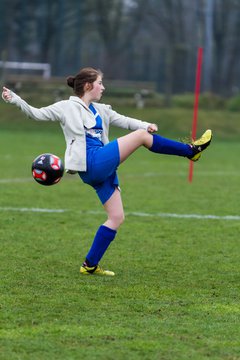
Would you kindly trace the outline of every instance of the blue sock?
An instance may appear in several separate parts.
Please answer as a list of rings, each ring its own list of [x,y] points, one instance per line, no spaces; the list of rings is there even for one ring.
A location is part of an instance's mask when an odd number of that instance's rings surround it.
[[[156,134],[153,134],[153,142],[152,146],[149,150],[153,152],[163,154],[176,155],[186,157],[190,157],[193,155],[193,151],[190,145],[168,139]]]
[[[95,236],[94,240],[90,249],[86,257],[86,262],[88,266],[92,267],[97,265],[107,249],[110,244],[114,239],[116,235],[116,230],[114,230],[105,226],[106,225],[101,225],[98,230]]]

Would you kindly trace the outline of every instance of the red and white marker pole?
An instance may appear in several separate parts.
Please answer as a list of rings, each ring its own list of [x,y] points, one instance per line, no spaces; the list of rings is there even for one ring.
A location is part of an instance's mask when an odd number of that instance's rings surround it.
[[[198,113],[198,107],[200,90],[201,76],[202,61],[203,53],[203,48],[199,46],[198,50],[197,63],[196,72],[195,91],[195,95],[194,108],[192,126],[192,133],[191,135],[193,140],[197,139],[196,138],[197,125]],[[194,162],[190,160],[189,167],[189,174],[188,178],[189,182],[192,182],[193,174]]]

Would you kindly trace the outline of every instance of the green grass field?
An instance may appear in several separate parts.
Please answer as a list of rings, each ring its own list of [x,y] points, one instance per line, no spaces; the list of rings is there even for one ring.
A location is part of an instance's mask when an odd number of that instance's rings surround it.
[[[40,186],[31,177],[31,162],[39,153],[52,152],[63,157],[65,145],[60,127],[50,123],[44,124],[25,119],[16,109],[4,104],[0,106],[0,145],[1,149],[0,200],[1,277],[0,310],[0,360],[33,360],[112,359],[187,360],[220,359],[233,360],[240,359],[240,311],[239,298],[240,268],[239,241],[240,219],[239,120],[237,115],[215,112],[199,114],[199,132],[206,127],[213,127],[214,139],[210,148],[194,166],[194,177],[191,185],[187,181],[189,162],[181,158],[156,155],[140,148],[119,170],[123,201],[125,205],[126,219],[116,238],[103,259],[102,265],[116,272],[115,278],[84,277],[79,275],[79,267],[90,245],[96,229],[105,219],[104,212],[93,190],[79,180],[77,176],[66,175],[58,185],[51,187]],[[155,121],[160,117],[159,128],[163,135],[170,135],[175,138],[189,135],[191,127],[191,112],[176,109],[160,111],[148,109],[142,113],[144,118]],[[128,109],[129,114],[141,117],[139,112]],[[114,130],[111,137],[119,136],[123,132]]]

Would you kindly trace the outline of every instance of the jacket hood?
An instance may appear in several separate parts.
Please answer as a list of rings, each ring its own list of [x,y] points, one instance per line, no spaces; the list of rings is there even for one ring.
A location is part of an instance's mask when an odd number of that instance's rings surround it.
[[[91,112],[91,111],[82,99],[77,96],[71,96],[70,95],[69,100],[72,101],[76,102],[80,104],[87,110]]]

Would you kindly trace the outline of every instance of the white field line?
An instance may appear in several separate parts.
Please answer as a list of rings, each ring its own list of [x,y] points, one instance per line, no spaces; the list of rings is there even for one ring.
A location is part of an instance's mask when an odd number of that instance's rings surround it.
[[[126,212],[126,216],[147,217],[171,218],[186,219],[212,220],[221,220],[228,221],[226,220],[240,221],[240,215],[222,215],[222,216],[206,214],[207,215],[201,214],[187,214],[165,213],[155,213],[135,212]],[[64,213],[74,211],[69,209],[59,209],[37,208],[28,208],[22,207],[24,208],[10,207],[0,207],[0,211],[5,212],[3,211],[10,212],[15,212],[50,213]],[[106,214],[102,211],[77,211],[75,212],[82,214],[90,214],[101,215]]]
[[[0,184],[4,184],[17,183],[23,183],[32,181],[33,179],[29,177],[30,178],[14,178],[4,179],[0,179]]]
[[[164,170],[161,172],[156,172],[134,173],[125,173],[127,174],[122,173],[121,176],[126,178],[139,177],[137,178],[146,177],[163,177],[170,176],[174,177],[179,176],[187,176],[188,172],[186,169],[186,171],[172,172],[165,172]],[[239,177],[240,175],[240,171],[207,171],[197,172],[197,176],[212,176],[235,177]],[[0,184],[21,183],[29,182],[33,180],[30,176],[29,178],[10,178],[0,179]],[[79,177],[72,177],[71,175],[71,179],[75,179],[79,180]],[[68,175],[68,179],[70,178]]]
[[[188,171],[169,172],[165,172],[164,170],[161,172],[153,172],[137,173],[135,174],[131,173],[121,174],[122,176],[127,177],[156,177],[175,176],[173,177],[180,176],[185,176],[185,178],[188,174]],[[230,172],[226,171],[207,171],[197,172],[196,170],[196,175],[199,176],[222,176],[227,177],[240,176],[240,171],[234,171]]]
[[[21,207],[23,208],[11,207],[0,207],[0,211],[5,212],[3,211],[10,212],[25,212],[48,213],[64,213],[68,211],[67,209],[56,209],[38,208],[29,208]]]

